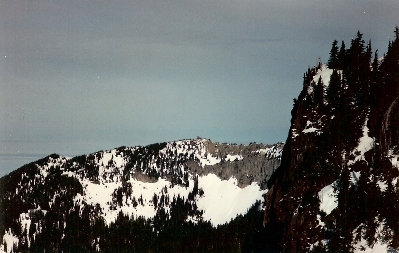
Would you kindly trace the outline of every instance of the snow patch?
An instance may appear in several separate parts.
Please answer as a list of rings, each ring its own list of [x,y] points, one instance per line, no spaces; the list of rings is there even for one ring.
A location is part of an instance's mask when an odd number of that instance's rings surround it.
[[[360,170],[359,172],[356,172],[352,171],[350,175],[350,180],[353,185],[357,185],[358,182],[361,174]]]
[[[368,119],[366,118],[363,128],[363,136],[359,139],[359,143],[357,147],[350,153],[356,156],[355,157],[354,159],[349,161],[348,164],[348,165],[352,165],[356,162],[358,161],[365,160],[364,154],[368,151],[372,149],[374,146],[374,138],[369,137],[368,132],[369,134],[369,130],[367,126]]]
[[[108,165],[110,160],[112,159],[113,154],[110,152],[104,152],[102,157],[99,162],[99,164]]]
[[[217,164],[221,162],[221,159],[219,157],[215,157],[213,156],[209,153],[207,153],[206,157],[201,156],[197,156],[197,157],[199,160],[202,167],[207,166],[205,165],[211,166]]]
[[[172,186],[170,182],[165,179],[160,178],[155,182],[144,182],[133,179],[128,181],[132,186],[132,194],[127,198],[123,198],[123,202],[122,206],[112,206],[114,192],[123,184],[119,183],[107,183],[97,184],[85,179],[81,181],[84,191],[83,195],[78,194],[74,199],[77,204],[84,202],[95,206],[97,203],[101,208],[103,217],[107,224],[114,222],[121,210],[125,214],[137,217],[141,216],[147,219],[152,218],[156,215],[157,208],[152,201],[155,193],[158,197],[163,194],[168,195],[170,202],[175,196],[187,199],[194,186],[194,180],[190,179],[188,187],[177,185]],[[197,202],[198,210],[203,210],[203,220],[209,221],[215,226],[227,223],[238,215],[245,214],[252,205],[258,200],[263,201],[263,196],[268,190],[261,190],[260,186],[255,182],[243,188],[240,188],[236,179],[232,177],[228,180],[222,180],[214,174],[209,174],[198,178],[198,187],[203,190],[204,194],[197,198]],[[133,197],[137,202],[140,198],[143,202],[134,207],[132,201]],[[165,210],[168,211],[169,207],[165,206]]]
[[[320,190],[318,194],[320,201],[320,210],[325,212],[328,216],[331,212],[331,211],[335,209],[338,205],[338,201],[337,197],[334,192],[334,186],[336,185],[336,181],[331,184],[326,186],[322,189]]]
[[[177,155],[185,155],[189,156],[193,155],[199,162],[201,167],[207,166],[211,166],[217,164],[221,162],[221,158],[212,156],[214,155],[208,153],[207,149],[205,145],[209,140],[205,139],[199,139],[193,140],[187,139],[189,140],[182,140],[174,142],[168,143],[164,149],[160,150],[160,153],[165,155],[171,151],[175,151]]]
[[[167,187],[167,194],[170,200],[178,196],[187,199],[188,195],[192,190],[195,181],[190,180],[189,187],[185,187],[176,185],[172,187],[169,181],[159,178],[157,182],[153,183],[149,183],[133,180],[128,181],[132,184],[132,195],[137,201],[140,197],[143,201],[143,205],[139,204],[135,207],[129,202],[121,207],[112,209],[110,205],[112,201],[112,193],[122,184],[108,183],[102,185],[94,184],[87,180],[82,183],[85,189],[85,196],[78,195],[74,200],[78,202],[83,201],[91,205],[99,204],[103,212],[103,216],[107,224],[115,221],[119,212],[121,211],[126,214],[136,216],[134,217],[142,216],[146,218],[153,218],[156,214],[156,209],[152,202],[153,194],[161,195],[163,190]],[[244,188],[238,187],[237,179],[231,178],[228,180],[222,180],[212,173],[198,178],[198,187],[204,191],[204,194],[198,198],[197,203],[198,209],[204,211],[203,219],[209,221],[215,226],[226,223],[240,214],[245,214],[252,205],[258,200],[263,200],[262,195],[266,193],[266,190],[261,190],[258,184],[254,183]]]
[[[294,139],[299,135],[296,130],[297,129],[292,129],[292,138]]]
[[[354,253],[377,253],[390,252],[387,250],[391,249],[387,244],[382,242],[378,241],[372,246],[368,246],[367,241],[363,238],[361,238],[363,239],[353,246],[355,247]]]
[[[252,205],[258,200],[262,201],[263,199],[262,195],[268,191],[266,190],[261,190],[259,185],[256,182],[243,188],[238,187],[237,179],[233,178],[233,177],[228,180],[222,180],[214,174],[207,174],[209,175],[199,177],[199,188],[203,188],[204,194],[197,202],[198,209],[203,210],[203,219],[211,222],[213,226],[224,224],[240,214],[245,214]]]
[[[152,202],[155,193],[159,197],[166,186],[170,200],[178,196],[182,197],[186,199],[193,186],[193,181],[190,182],[190,187],[185,187],[177,185],[171,188],[171,183],[164,179],[160,178],[155,182],[143,182],[135,179],[131,179],[128,181],[132,187],[132,191],[131,195],[123,198],[122,206],[112,206],[111,204],[114,202],[113,197],[115,190],[122,186],[122,182],[114,183],[116,182],[109,183],[97,184],[93,183],[88,180],[82,180],[81,182],[85,192],[83,196],[79,194],[75,197],[75,202],[79,203],[82,202],[93,205],[99,204],[102,210],[102,213],[107,225],[115,221],[120,211],[128,215],[132,215],[137,218],[141,216],[147,219],[153,218],[156,214],[156,207]],[[141,199],[142,203],[134,207],[132,200],[133,198],[137,201]]]
[[[391,162],[394,167],[399,168],[399,158],[398,160],[399,156],[398,155],[394,155],[391,159]]]
[[[313,88],[313,87],[309,85],[307,89],[307,91],[308,95],[312,94],[314,89]]]
[[[236,161],[243,160],[243,156],[239,155],[232,155],[228,154],[225,159],[227,161],[231,161],[229,162]]]
[[[322,241],[318,241],[310,245],[309,251],[315,250],[314,249],[314,248],[322,245],[322,246],[326,247],[329,241],[330,240],[320,240]]]
[[[385,230],[385,226],[384,222],[378,222],[378,219],[376,219],[376,223],[380,225],[377,227],[375,237],[376,241],[373,245],[369,246],[367,242],[364,237],[365,237],[365,231],[363,228],[360,232],[361,236],[360,240],[356,242],[357,243],[353,245],[354,249],[354,253],[372,253],[393,252],[397,252],[395,251],[391,251],[392,249],[387,243],[381,240],[383,234]],[[363,224],[362,224],[352,232],[354,239],[356,236],[356,231],[357,231],[359,227],[363,226]]]
[[[31,218],[29,214],[30,213],[21,213],[20,216],[19,220],[21,227],[22,232],[26,232],[26,238],[28,243],[28,247],[30,247],[30,240],[29,233],[31,222]]]
[[[318,81],[321,76],[323,83],[324,87],[328,87],[330,80],[331,74],[333,73],[333,69],[329,69],[326,65],[323,64],[316,74],[313,78],[313,82],[317,84]]]
[[[281,158],[282,154],[283,148],[281,148],[275,145],[267,148],[261,149],[259,149],[253,152],[260,154],[264,154],[267,158],[271,159],[274,158]],[[294,128],[293,131],[295,130]]]
[[[320,131],[321,130],[313,127],[310,128],[305,129],[301,132],[306,133],[311,133]]]
[[[302,132],[305,133],[310,133],[317,132],[315,133],[320,134],[321,132],[321,130],[317,128],[313,127],[313,125],[314,123],[308,120],[305,128]]]
[[[381,192],[385,192],[388,187],[387,183],[383,181],[377,181],[377,183],[381,191]]]
[[[59,156],[61,157],[54,159],[52,157],[48,157],[48,162],[43,166],[38,166],[36,163],[36,165],[40,172],[40,175],[44,178],[46,178],[49,172],[50,168],[57,166],[61,166],[61,165],[65,164],[66,160],[68,160],[68,158]]]
[[[18,247],[19,240],[17,236],[16,236],[12,233],[11,229],[8,229],[3,236],[2,244],[0,245],[0,249],[7,253],[12,252],[14,252],[14,247]]]
[[[392,166],[393,166],[399,169],[399,156],[398,154],[394,154],[392,149],[391,148],[388,152],[388,157],[391,162]]]
[[[325,223],[321,221],[321,217],[318,213],[317,216],[318,226],[325,227]]]

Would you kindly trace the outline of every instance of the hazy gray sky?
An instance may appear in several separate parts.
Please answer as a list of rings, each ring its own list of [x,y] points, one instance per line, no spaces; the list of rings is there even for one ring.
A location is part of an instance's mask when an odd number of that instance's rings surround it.
[[[374,48],[384,52],[395,25],[399,23],[399,2],[395,0],[337,0],[333,1],[313,0],[296,1],[292,0],[213,0],[111,1],[1,0],[0,8],[0,170],[8,170],[11,164],[7,161],[19,154],[75,154],[92,152],[124,145],[131,146],[185,138],[206,137],[216,141],[246,143],[253,141],[267,143],[286,140],[293,98],[297,96],[302,84],[302,76],[307,67],[315,64],[318,57],[326,62],[333,39],[344,40],[349,44],[352,37],[359,30],[364,33],[364,38],[372,40]]]

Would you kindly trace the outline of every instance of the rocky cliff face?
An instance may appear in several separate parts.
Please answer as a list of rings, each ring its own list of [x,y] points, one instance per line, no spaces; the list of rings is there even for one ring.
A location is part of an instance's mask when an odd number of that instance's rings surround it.
[[[82,252],[91,251],[172,251],[211,249],[230,247],[243,247],[243,236],[235,238],[226,234],[231,232],[226,229],[215,229],[235,219],[238,223],[249,223],[244,216],[254,204],[253,212],[259,213],[260,202],[265,191],[265,181],[279,165],[283,144],[269,145],[256,144],[244,145],[221,144],[205,139],[197,139],[154,144],[143,147],[124,147],[71,158],[59,156],[55,154],[24,166],[0,179],[0,251],[12,252],[29,251],[37,252],[48,251]],[[228,242],[220,242],[217,236],[234,238]],[[215,239],[206,239],[208,235],[197,234],[207,230]],[[249,234],[254,227],[239,230]],[[233,234],[242,233],[229,228]]]
[[[291,252],[389,252],[399,248],[399,168],[398,164],[399,126],[399,46],[398,31],[396,31],[396,41],[390,42],[387,54],[379,61],[376,53],[372,62],[371,46],[365,44],[360,33],[351,42],[349,49],[341,48],[342,55],[331,55],[336,61],[328,66],[320,65],[308,70],[304,77],[304,87],[297,100],[294,101],[290,131],[283,151],[281,165],[268,183],[269,191],[266,196],[266,207],[264,223],[274,237],[267,239],[273,242],[271,246],[275,251]]]

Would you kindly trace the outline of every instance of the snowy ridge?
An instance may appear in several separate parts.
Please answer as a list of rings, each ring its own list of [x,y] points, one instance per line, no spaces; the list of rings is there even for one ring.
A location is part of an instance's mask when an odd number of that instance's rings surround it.
[[[197,139],[155,144],[143,147],[123,147],[70,158],[52,155],[12,173],[17,186],[3,196],[3,201],[24,200],[28,195],[33,201],[17,215],[22,234],[17,236],[12,228],[7,228],[0,245],[0,250],[14,252],[18,245],[29,248],[34,240],[42,232],[43,220],[49,211],[60,208],[67,208],[61,212],[73,212],[77,210],[80,216],[88,215],[93,219],[101,218],[107,226],[113,225],[121,213],[137,220],[140,217],[150,220],[155,218],[160,212],[171,218],[171,208],[180,199],[191,208],[186,222],[209,222],[215,227],[229,222],[239,215],[244,215],[255,202],[264,200],[262,196],[267,192],[255,178],[249,175],[252,166],[264,166],[264,161],[274,161],[272,166],[277,166],[280,160],[283,144],[268,146],[260,144],[252,144],[248,146],[214,143],[207,139]],[[72,204],[62,204],[61,200],[69,198]],[[35,199],[39,191],[43,195],[42,199]],[[65,223],[58,225],[64,229],[69,224]],[[258,167],[257,169],[267,172],[267,168]],[[275,168],[269,168],[270,174]],[[236,170],[242,166],[244,170]],[[220,177],[221,172],[224,176]]]
[[[160,151],[160,153],[167,154],[173,152],[178,156],[188,156],[188,157],[192,156],[200,162],[201,167],[214,165],[220,162],[221,158],[214,156],[207,151],[206,146],[208,140],[204,139],[198,139],[194,140],[184,140],[168,143],[165,148]]]
[[[174,184],[165,178],[159,177],[147,182],[140,181],[133,177],[122,183],[122,174],[130,159],[122,156],[126,152],[114,150],[103,152],[95,162],[99,164],[99,184],[77,174],[69,171],[62,174],[78,179],[83,187],[84,195],[78,194],[74,200],[79,205],[86,203],[94,206],[98,203],[101,208],[102,215],[107,224],[113,222],[121,211],[129,216],[150,218],[154,217],[159,207],[154,203],[154,195],[168,199],[163,207],[168,213],[170,201],[174,198],[179,197],[186,199],[194,187],[194,176],[185,165],[179,162],[191,157],[198,162],[201,167],[210,166],[220,163],[222,160],[230,162],[243,160],[244,156],[237,154],[227,154],[223,159],[208,152],[206,146],[210,140],[202,139],[195,140],[184,140],[168,143],[159,152],[160,156],[164,158],[168,156],[177,161],[177,174],[188,178],[179,181],[185,185]],[[211,222],[214,226],[223,224],[240,214],[244,214],[249,207],[257,200],[261,200],[265,190],[261,190],[259,185],[255,182],[243,188],[238,187],[238,183],[234,176],[227,180],[222,180],[213,173],[198,177],[198,187],[203,190],[203,195],[197,197],[198,210],[203,211],[203,219]],[[160,166],[156,156],[152,155],[148,162],[148,168],[164,175],[167,169]],[[114,205],[115,193],[124,186],[122,184],[130,186],[129,194],[122,197],[122,205]],[[281,156],[281,149],[274,146],[266,149],[262,149],[258,152],[274,158]],[[147,172],[141,168],[134,167],[135,171]],[[218,206],[214,204],[216,193]],[[133,147],[133,151],[138,150]],[[142,167],[142,163],[137,163]],[[233,203],[241,203],[238,205]]]

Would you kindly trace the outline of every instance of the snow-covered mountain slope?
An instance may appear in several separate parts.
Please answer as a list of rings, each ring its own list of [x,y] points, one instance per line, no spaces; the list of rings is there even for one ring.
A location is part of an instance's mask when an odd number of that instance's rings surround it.
[[[272,176],[268,183],[269,190],[266,196],[266,204],[264,222],[270,234],[274,236],[272,248],[280,252],[399,252],[399,172],[397,164],[399,152],[399,33],[396,29],[396,40],[389,43],[388,52],[380,62],[376,53],[372,62],[371,46],[365,44],[360,33],[351,42],[350,49],[342,48],[339,55],[333,55],[334,49],[329,62],[331,68],[321,64],[308,70],[304,77],[303,89],[294,103],[290,131],[283,151],[281,165]]]
[[[260,144],[238,145],[214,143],[206,139],[196,139],[154,144],[143,147],[124,147],[71,158],[54,155],[24,166],[0,179],[1,196],[0,251],[10,252],[27,249],[37,249],[52,229],[57,229],[61,234],[58,238],[60,246],[52,248],[59,250],[68,235],[74,213],[86,218],[87,222],[93,225],[99,222],[110,229],[124,215],[134,220],[146,219],[152,224],[157,220],[169,221],[174,219],[176,211],[184,212],[184,221],[191,224],[208,223],[215,227],[229,222],[240,215],[245,215],[250,207],[263,199],[262,195],[267,192],[264,188],[266,181],[279,164],[283,145],[279,144],[269,146]],[[93,238],[92,246],[101,251],[102,243]]]

